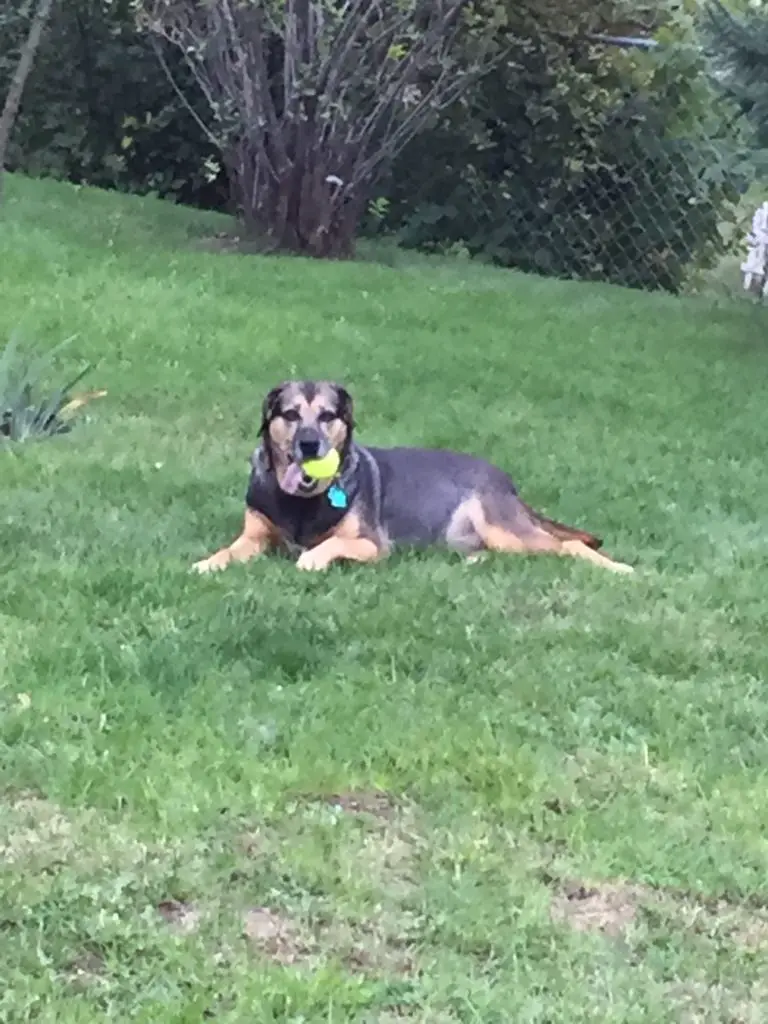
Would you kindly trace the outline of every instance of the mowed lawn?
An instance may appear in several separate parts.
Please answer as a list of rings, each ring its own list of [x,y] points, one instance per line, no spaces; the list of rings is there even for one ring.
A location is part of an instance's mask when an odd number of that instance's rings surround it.
[[[762,1022],[768,1019],[768,623],[767,313],[754,307],[537,279],[475,266],[402,257],[399,266],[318,263],[205,251],[201,240],[227,227],[224,220],[165,204],[13,178],[0,224],[0,339],[18,330],[37,347],[77,336],[58,364],[59,378],[89,359],[100,361],[85,383],[110,391],[66,438],[0,452],[0,1019],[11,1022],[379,1022]],[[471,567],[446,552],[403,553],[382,564],[303,575],[288,560],[266,559],[204,579],[189,574],[190,564],[237,534],[262,395],[270,386],[291,375],[339,378],[354,392],[361,441],[459,447],[508,467],[531,505],[603,535],[608,553],[638,566],[634,578],[552,558],[493,557]]]

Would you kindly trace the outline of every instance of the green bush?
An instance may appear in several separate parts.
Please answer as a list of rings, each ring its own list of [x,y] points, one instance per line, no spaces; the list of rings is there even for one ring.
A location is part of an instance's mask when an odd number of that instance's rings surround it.
[[[131,192],[151,193],[205,206],[221,206],[227,199],[226,181],[213,160],[214,154],[201,129],[169,83],[148,40],[136,30],[131,0],[68,0],[56,8],[26,89],[9,156],[10,167],[37,176],[48,176]],[[0,36],[0,95],[4,94],[15,60],[17,46],[26,28],[26,21],[18,11],[5,15]],[[167,55],[181,84],[188,85],[173,51]],[[190,101],[196,103],[196,93],[189,91]]]
[[[703,7],[701,18],[704,41],[719,75],[720,84],[724,90],[744,112],[754,132],[756,146],[764,151],[768,149],[768,15],[763,8],[748,9],[741,14],[733,14],[718,0],[709,0]],[[764,172],[766,155],[762,153]]]
[[[703,58],[694,44],[676,40],[669,29],[660,33],[667,44],[654,53],[623,50],[589,39],[593,7],[587,3],[581,14],[570,5],[563,31],[552,31],[542,23],[537,4],[531,4],[500,30],[498,42],[508,53],[467,104],[453,110],[405,151],[382,192],[390,202],[384,224],[405,246],[429,250],[461,245],[474,255],[505,266],[559,276],[607,280],[624,285],[679,290],[690,270],[711,264],[720,250],[719,225],[737,198],[743,164],[732,113],[707,80]]]

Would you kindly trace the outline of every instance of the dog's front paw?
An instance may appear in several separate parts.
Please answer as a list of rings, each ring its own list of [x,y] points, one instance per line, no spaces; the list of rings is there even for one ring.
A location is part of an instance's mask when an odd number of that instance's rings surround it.
[[[216,571],[222,571],[229,563],[230,559],[229,552],[218,552],[211,556],[201,560],[193,564],[190,571],[200,574],[205,574]]]
[[[629,564],[618,562],[613,562],[611,567],[613,572],[620,574],[632,574],[635,572],[635,568]]]
[[[331,559],[327,554],[321,551],[316,548],[305,551],[301,554],[297,561],[296,565],[299,570],[306,571],[320,571],[326,569],[330,563]]]
[[[480,552],[476,552],[467,556],[465,559],[465,563],[469,565],[473,565],[486,560],[488,556],[488,551],[482,551]]]

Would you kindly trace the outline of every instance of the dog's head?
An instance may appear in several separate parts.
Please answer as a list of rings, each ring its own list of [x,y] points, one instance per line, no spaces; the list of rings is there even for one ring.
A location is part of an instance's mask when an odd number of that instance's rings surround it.
[[[343,462],[350,445],[354,428],[352,399],[346,389],[332,382],[318,381],[287,381],[270,390],[263,401],[260,431],[269,469],[276,473],[279,484],[285,491],[310,498],[328,488],[330,481],[313,480],[298,470],[305,460],[322,458],[335,448]]]

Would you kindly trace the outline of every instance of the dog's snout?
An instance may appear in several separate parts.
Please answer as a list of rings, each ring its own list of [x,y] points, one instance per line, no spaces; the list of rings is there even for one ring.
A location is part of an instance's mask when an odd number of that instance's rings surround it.
[[[319,441],[315,439],[311,440],[307,439],[299,442],[299,446],[302,456],[308,458],[313,458],[317,456],[319,452]]]
[[[304,428],[297,433],[296,440],[296,445],[299,455],[304,459],[316,458],[320,454],[321,440],[317,433],[311,429]]]

